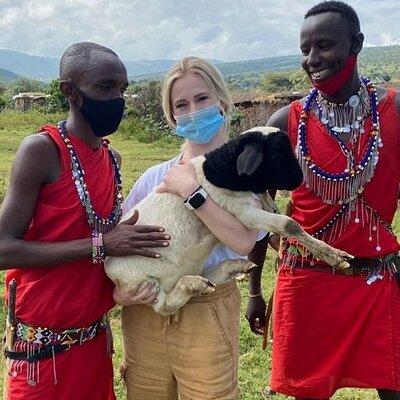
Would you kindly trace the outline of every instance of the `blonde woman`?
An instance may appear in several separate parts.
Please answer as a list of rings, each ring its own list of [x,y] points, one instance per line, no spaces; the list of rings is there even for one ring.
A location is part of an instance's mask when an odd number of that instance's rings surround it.
[[[179,394],[181,400],[192,399],[238,399],[237,379],[240,296],[234,279],[216,289],[214,293],[192,298],[175,316],[167,318],[155,313],[152,308],[143,303],[123,307],[122,324],[126,367],[125,378],[129,400],[176,400]],[[186,139],[181,153],[171,160],[152,167],[141,176],[132,189],[125,203],[125,209],[131,208],[154,190],[173,193],[185,200],[195,192],[198,186],[190,159],[219,147],[226,142],[229,123],[230,101],[226,86],[218,70],[208,62],[196,57],[185,57],[166,74],[162,94],[165,117],[178,135]],[[203,268],[208,268],[224,260],[243,257],[250,252],[256,243],[258,232],[249,230],[243,226],[230,214],[218,206],[210,197],[206,197],[203,203],[193,210],[221,242],[211,253]]]

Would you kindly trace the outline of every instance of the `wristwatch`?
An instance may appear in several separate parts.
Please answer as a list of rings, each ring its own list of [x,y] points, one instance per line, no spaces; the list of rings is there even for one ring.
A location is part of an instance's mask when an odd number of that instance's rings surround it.
[[[208,194],[202,186],[199,186],[196,190],[196,191],[191,194],[184,202],[185,206],[191,210],[197,209],[205,202],[207,197],[208,197]]]

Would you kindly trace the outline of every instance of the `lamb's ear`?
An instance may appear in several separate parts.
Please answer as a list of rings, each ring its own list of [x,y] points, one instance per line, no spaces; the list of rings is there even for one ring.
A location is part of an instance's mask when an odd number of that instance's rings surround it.
[[[237,162],[237,169],[239,176],[243,177],[250,176],[255,173],[258,167],[262,164],[263,160],[263,154],[262,150],[259,145],[255,144],[247,144],[242,152],[238,157]]]

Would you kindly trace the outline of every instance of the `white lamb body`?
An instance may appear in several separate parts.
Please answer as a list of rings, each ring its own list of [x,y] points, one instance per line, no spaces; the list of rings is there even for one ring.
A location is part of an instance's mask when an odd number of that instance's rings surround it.
[[[124,216],[122,221],[131,217],[135,208],[139,211],[139,219],[137,224],[163,226],[172,239],[168,247],[156,249],[162,258],[155,259],[138,256],[131,256],[119,258],[107,257],[106,268],[107,274],[123,289],[135,289],[143,280],[156,279],[167,292],[171,290],[181,276],[190,274],[201,275],[202,267],[210,251],[218,241],[216,239],[197,216],[183,205],[182,199],[177,196],[167,193],[158,193],[152,192]]]
[[[214,290],[213,284],[221,284],[241,272],[247,272],[255,265],[243,259],[222,262],[218,267],[205,272],[202,278],[198,276],[203,274],[203,266],[212,249],[219,241],[195,214],[184,205],[180,197],[167,193],[152,193],[125,214],[121,222],[131,217],[136,208],[139,212],[138,224],[163,226],[165,230],[171,237],[170,246],[156,250],[162,255],[159,259],[146,258],[140,256],[108,257],[105,264],[106,273],[115,283],[118,290],[125,291],[135,290],[143,281],[154,282],[159,285],[160,291],[157,303],[153,306],[156,311],[165,315],[170,315],[176,312],[191,296],[202,293],[207,293]],[[251,192],[234,192],[224,189],[217,188],[206,180],[202,171],[204,156],[200,156],[192,161],[196,169],[198,183],[203,186],[211,198],[224,208],[235,215],[245,208],[254,208],[254,198]],[[179,281],[182,276],[186,278]]]

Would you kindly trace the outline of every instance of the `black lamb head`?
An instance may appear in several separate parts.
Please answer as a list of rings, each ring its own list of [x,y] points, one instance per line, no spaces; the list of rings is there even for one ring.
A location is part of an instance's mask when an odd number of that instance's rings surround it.
[[[229,141],[219,148],[205,155],[206,160],[203,166],[206,179],[215,186],[235,191],[250,191],[256,193],[261,193],[267,190],[294,190],[302,183],[303,177],[301,169],[293,151],[287,134],[274,128],[258,127],[252,129]]]

